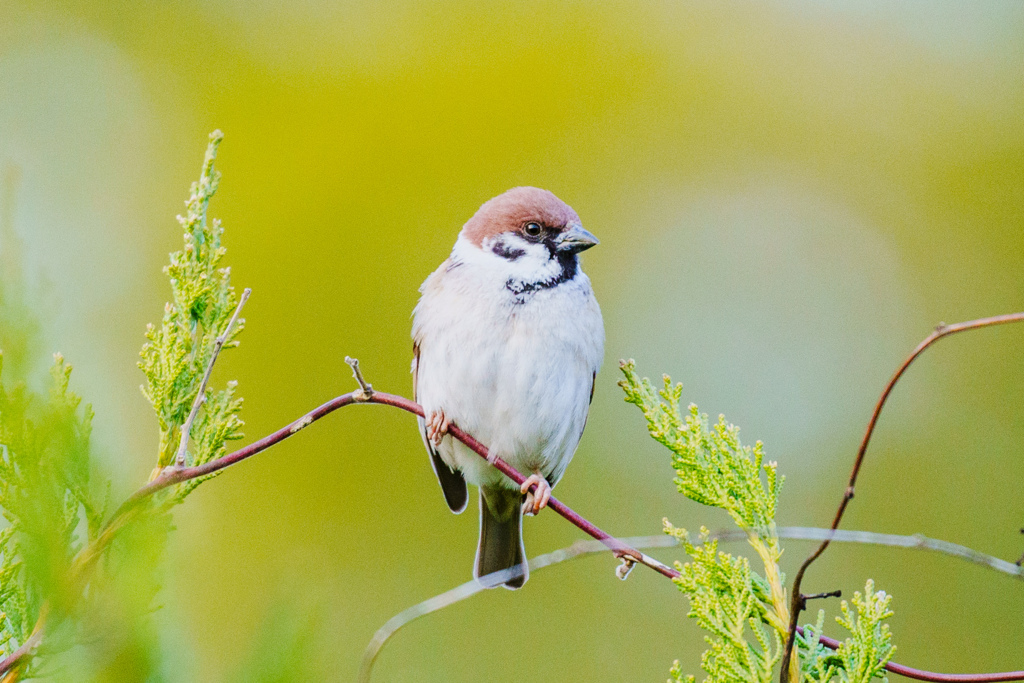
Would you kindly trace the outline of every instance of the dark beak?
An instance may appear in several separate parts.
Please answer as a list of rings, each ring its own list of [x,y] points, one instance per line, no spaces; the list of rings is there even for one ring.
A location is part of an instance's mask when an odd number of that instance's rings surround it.
[[[556,247],[559,252],[578,253],[597,245],[599,241],[593,234],[586,230],[580,224],[576,224],[569,227],[556,241]]]

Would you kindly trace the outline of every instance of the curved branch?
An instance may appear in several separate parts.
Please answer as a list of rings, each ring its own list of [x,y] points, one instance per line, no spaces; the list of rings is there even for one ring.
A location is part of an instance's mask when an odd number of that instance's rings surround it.
[[[517,565],[469,581],[438,595],[410,607],[391,618],[376,632],[364,651],[357,677],[357,683],[369,683],[374,663],[388,640],[400,629],[412,621],[467,599],[483,591],[500,585],[522,575],[522,565]],[[569,546],[530,559],[527,564],[531,572],[585,555],[608,551],[606,545],[600,540],[579,540]],[[674,537],[663,535],[620,539],[634,548],[669,547],[679,546],[679,542]]]
[[[898,382],[912,363],[930,346],[938,340],[956,333],[1003,324],[1024,321],[1024,312],[1019,312],[947,325],[942,323],[918,345],[897,369],[885,387],[875,406],[858,450],[845,491],[836,512],[830,528],[836,531],[849,503],[854,498],[856,481],[865,458],[865,454],[885,403]],[[822,542],[801,565],[794,579],[791,595],[791,618],[785,651],[782,662],[782,671],[786,672],[792,655],[799,616],[804,606],[801,587],[804,576],[810,565],[820,557],[830,544],[832,537],[822,540]],[[925,680],[955,680],[946,678]],[[1002,678],[983,680],[1011,680]]]
[[[839,531],[810,527],[781,527],[776,530],[778,538],[802,540],[820,540],[828,538],[834,541],[929,550],[961,558],[1024,580],[1024,569],[1010,562],[986,555],[960,545],[919,535],[908,536],[856,531]],[[465,600],[483,591],[517,577],[523,572],[518,565],[470,581],[405,609],[387,621],[375,634],[364,650],[357,679],[358,683],[369,683],[373,667],[382,649],[398,630],[417,619]],[[531,572],[593,553],[604,552],[608,549],[599,541],[580,540],[564,548],[532,558],[527,562]],[[679,541],[674,537],[663,534],[620,539],[634,548],[679,547]],[[739,529],[728,529],[710,533],[707,539],[729,542],[748,541],[748,533]]]
[[[208,475],[236,464],[277,444],[338,409],[354,403],[372,403],[391,406],[422,417],[425,413],[419,404],[400,396],[374,391],[369,395],[361,389],[339,396],[323,404],[281,429],[245,447],[202,465],[182,468],[174,466],[164,468],[156,478],[139,489],[120,506],[95,539],[80,555],[87,560],[81,563],[84,573],[96,565],[94,561],[136,511],[138,505],[160,490],[185,481]],[[669,578],[679,578],[679,572],[644,554],[620,540],[610,536],[552,496],[548,506],[609,549],[625,563],[621,569],[640,563]],[[954,683],[995,683],[999,681],[1024,680],[1024,671],[984,674],[946,674],[924,671],[889,662],[886,667],[889,671],[920,680]],[[489,456],[487,447],[455,425],[449,425],[449,433],[518,484],[523,484],[525,477],[500,458]],[[0,662],[0,674],[5,674],[30,655],[33,648],[25,645]],[[835,650],[840,642],[823,636],[819,642]],[[628,572],[616,572],[622,577]]]
[[[835,530],[813,527],[779,527],[776,532],[779,538],[802,540],[826,540],[849,543],[855,543],[926,550],[957,557],[1011,576],[1024,581],[1024,568],[1013,563],[975,550],[965,546],[942,540],[930,538],[919,534],[911,535],[884,534],[872,532]],[[718,532],[713,538],[729,541],[733,540],[746,539],[746,533],[740,530]]]

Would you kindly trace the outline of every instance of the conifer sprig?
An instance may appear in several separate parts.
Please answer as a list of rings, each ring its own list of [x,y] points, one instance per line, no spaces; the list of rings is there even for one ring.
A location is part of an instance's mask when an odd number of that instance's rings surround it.
[[[6,656],[29,639],[45,602],[57,621],[67,615],[74,605],[74,589],[70,581],[75,555],[96,537],[106,511],[108,486],[96,486],[91,477],[90,446],[92,411],[69,387],[71,368],[58,353],[54,358],[48,395],[35,394],[22,383],[4,386],[0,354],[0,509],[8,526],[0,534],[0,656]]]
[[[0,531],[0,659],[18,651],[12,670],[24,678],[35,664],[34,649],[45,625],[47,646],[51,653],[74,644],[74,628],[60,628],[82,616],[81,606],[96,603],[114,583],[103,571],[116,573],[123,579],[133,573],[147,577],[170,529],[169,509],[210,475],[180,482],[171,495],[105,523],[110,482],[98,487],[91,477],[90,445],[92,412],[69,388],[71,368],[58,353],[55,357],[48,396],[36,394],[22,384],[4,387],[0,354],[0,509],[8,525]],[[245,321],[239,319],[229,326],[238,303],[228,269],[220,266],[225,255],[222,224],[207,218],[208,203],[216,190],[219,175],[213,168],[220,132],[211,134],[199,181],[193,184],[184,217],[177,218],[184,232],[184,249],[172,254],[165,270],[171,282],[172,300],[165,305],[161,326],[149,326],[139,365],[147,376],[143,391],[156,411],[160,432],[157,473],[171,464],[186,418],[203,385],[218,349],[234,346]],[[224,455],[226,441],[241,438],[241,402],[233,381],[223,389],[206,391],[193,424],[188,463],[199,465]],[[132,579],[142,612],[150,609],[142,596],[153,596],[159,585],[153,580]],[[108,561],[98,577],[93,571],[113,547],[118,560]]]
[[[690,614],[705,631],[708,647],[700,662],[708,677],[705,683],[770,683],[774,678],[773,668],[781,661],[789,631],[790,613],[779,562],[783,551],[776,532],[775,518],[783,477],[778,475],[776,462],[765,462],[763,445],[745,446],[740,441],[738,427],[727,423],[722,415],[714,425],[691,403],[684,414],[679,405],[683,389],[665,374],[663,388],[656,391],[648,379],[637,376],[633,360],[620,363],[625,378],[619,382],[625,393],[625,400],[641,408],[652,437],[671,451],[676,486],[684,496],[699,503],[725,510],[742,531],[763,564],[763,577],[752,569],[748,560],[718,550],[717,542],[708,542],[707,529],[702,527],[700,544],[691,543],[686,531],[665,522],[666,532],[679,539],[691,561],[675,564],[681,575],[673,580],[690,601]],[[819,644],[824,615],[797,640],[799,655],[791,660],[787,676],[792,681],[827,683],[836,678],[842,683],[866,683],[874,677],[882,677],[892,652],[888,627],[881,622],[893,613],[888,610],[889,595],[875,591],[870,580],[864,594],[856,593],[852,608],[844,600],[839,623],[852,633],[836,653]],[[684,676],[677,661],[671,670],[672,681],[693,683],[693,676]]]
[[[186,436],[181,433],[218,347],[217,337],[225,333],[223,348],[238,346],[237,337],[244,327],[244,318],[229,326],[239,299],[230,281],[230,268],[220,266],[227,251],[222,242],[224,229],[219,220],[208,218],[208,205],[218,187],[220,175],[214,168],[218,145],[223,137],[219,130],[211,134],[198,182],[193,183],[184,216],[177,217],[184,233],[184,249],[170,254],[170,262],[164,269],[170,280],[172,300],[166,304],[160,326],[148,325],[139,365],[146,376],[142,391],[155,409],[160,430],[160,442],[156,472],[174,463],[175,455]],[[208,389],[200,400],[203,404],[202,412],[191,426],[192,434],[184,465],[198,465],[224,454],[226,441],[242,439],[241,398],[236,396],[236,383],[230,382],[222,391]],[[191,481],[178,488],[179,495],[184,496],[198,485],[199,481]]]
[[[882,623],[895,613],[888,608],[892,598],[883,591],[875,591],[873,581],[869,579],[866,583],[864,594],[856,591],[852,600],[853,609],[845,599],[841,604],[842,616],[836,618],[837,622],[850,632],[852,637],[846,639],[836,653],[842,661],[840,676],[843,683],[867,683],[874,677],[885,678],[885,666],[891,658],[896,648],[891,643],[891,633],[887,624]]]
[[[651,436],[673,452],[672,465],[676,472],[675,482],[678,490],[691,500],[725,510],[741,528],[748,529],[767,539],[773,538],[774,520],[778,498],[784,478],[778,477],[776,462],[764,462],[763,444],[758,440],[752,448],[739,443],[739,427],[725,423],[723,415],[710,430],[707,415],[700,414],[696,405],[689,404],[685,416],[680,408],[682,384],[673,385],[669,375],[663,375],[664,387],[656,392],[649,379],[636,376],[634,361],[625,361],[620,365],[626,378],[619,383],[626,393],[626,401],[635,404],[643,411]],[[763,470],[766,480],[760,479]]]
[[[681,575],[673,581],[689,597],[691,608],[689,614],[707,633],[705,640],[710,646],[702,658],[702,667],[716,683],[769,683],[773,677],[773,668],[781,657],[785,624],[781,622],[771,602],[770,589],[764,579],[751,569],[747,559],[718,551],[718,541],[708,541],[708,529],[701,528],[700,544],[694,546],[685,530],[677,529],[666,522],[666,532],[678,538],[691,560],[685,564],[676,563]],[[764,623],[771,623],[771,633],[765,631]],[[676,680],[693,680],[692,676],[680,679],[677,672]]]

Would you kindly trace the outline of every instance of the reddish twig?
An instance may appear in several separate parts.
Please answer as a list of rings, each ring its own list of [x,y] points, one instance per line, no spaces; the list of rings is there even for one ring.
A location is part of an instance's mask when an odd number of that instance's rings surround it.
[[[254,455],[287,438],[300,429],[341,407],[361,402],[393,406],[422,417],[425,413],[420,405],[403,397],[375,391],[368,396],[361,389],[339,397],[319,407],[288,426],[242,449],[201,466],[168,471],[141,489],[127,501],[126,505],[135,503],[158,490],[176,483],[215,472]],[[680,573],[611,537],[553,497],[548,503],[552,509],[589,535],[603,542],[608,547],[654,569],[668,578],[678,578]],[[1024,680],[1024,671],[983,674],[948,674],[925,671],[889,661],[886,667],[891,672],[920,680],[956,683],[989,683]],[[455,425],[450,425],[448,432],[483,458],[489,459],[488,448]],[[523,475],[499,458],[492,458],[496,467],[519,485],[526,479]],[[840,644],[837,640],[822,636],[820,642],[831,649],[837,649]],[[640,558],[647,558],[651,562],[641,562]]]
[[[139,489],[120,506],[91,545],[82,551],[86,558],[96,558],[140,503],[164,488],[219,471],[257,454],[286,439],[318,420],[340,408],[355,403],[372,403],[391,406],[422,417],[425,413],[420,405],[404,397],[375,391],[367,383],[365,392],[362,383],[359,390],[332,399],[279,430],[239,450],[199,466],[164,468],[156,478]],[[679,578],[679,572],[638,551],[606,533],[553,497],[549,500],[549,507],[589,535],[600,541],[628,566],[639,562],[670,578]],[[990,683],[1024,680],[1024,671],[983,674],[947,674],[924,671],[890,662],[885,667],[891,672],[920,680],[953,683]],[[520,486],[525,480],[524,476],[501,459],[488,455],[488,448],[453,424],[447,432],[491,463]],[[0,662],[0,674],[6,673],[19,664],[33,649],[27,643]],[[819,642],[832,649],[839,648],[839,641],[822,636]],[[93,567],[95,562],[85,562],[84,566]]]
[[[1024,321],[1024,311],[948,325],[942,322],[921,342],[898,368],[885,387],[875,406],[856,456],[848,482],[830,528],[837,530],[850,501],[854,498],[856,481],[865,458],[865,454],[885,403],[896,385],[911,364],[930,346],[941,338],[960,332],[1009,323]],[[792,654],[799,617],[804,605],[800,590],[803,578],[809,566],[821,556],[831,543],[832,538],[826,538],[808,557],[800,567],[794,579],[791,597],[791,616],[786,646],[782,662],[782,683],[786,683],[786,675]],[[1018,678],[999,678],[999,676],[1015,676],[1024,672],[1014,672],[1006,674],[982,674],[977,676],[997,676],[997,678],[973,678],[966,675],[958,678],[952,677],[957,675],[924,673],[935,677],[925,678],[897,671],[891,664],[887,670],[923,680],[946,681],[989,681],[1018,680]]]
[[[0,679],[0,683],[12,683],[17,680],[22,672],[18,665],[31,653],[32,653],[41,641],[42,633],[41,626],[37,626],[23,645],[22,645],[0,663],[0,673],[4,674],[3,679]]]

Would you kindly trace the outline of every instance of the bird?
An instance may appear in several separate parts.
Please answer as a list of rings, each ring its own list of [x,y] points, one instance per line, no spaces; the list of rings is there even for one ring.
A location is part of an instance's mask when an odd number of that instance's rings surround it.
[[[579,444],[586,423],[604,348],[604,322],[588,276],[581,269],[580,254],[600,241],[582,226],[578,213],[551,192],[534,187],[515,187],[485,202],[463,226],[447,259],[423,282],[413,314],[413,391],[425,414],[417,423],[446,503],[456,515],[467,507],[468,483],[479,487],[479,538],[473,573],[476,578],[517,566],[522,570],[501,585],[517,590],[529,579],[522,533],[522,514],[535,515],[548,505],[552,488],[561,479]],[[519,486],[447,432],[452,423],[488,445],[490,457],[499,457],[529,477]]]

